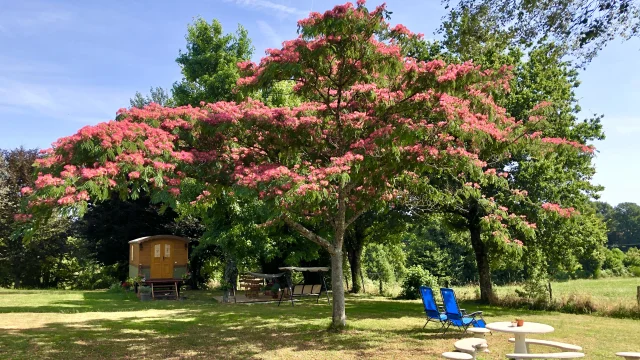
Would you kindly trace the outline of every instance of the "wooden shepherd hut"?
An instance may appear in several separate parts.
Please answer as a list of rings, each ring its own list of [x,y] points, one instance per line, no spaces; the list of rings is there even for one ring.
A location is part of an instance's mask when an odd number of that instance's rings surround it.
[[[187,273],[188,253],[188,239],[171,235],[156,235],[154,236],[148,236],[129,241],[130,248],[129,263],[129,276],[133,278],[138,276],[142,276],[146,282],[173,282],[182,281],[183,275]]]

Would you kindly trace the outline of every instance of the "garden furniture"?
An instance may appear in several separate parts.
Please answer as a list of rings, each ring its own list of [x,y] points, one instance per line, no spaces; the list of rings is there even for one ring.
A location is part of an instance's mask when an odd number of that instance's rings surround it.
[[[515,348],[514,353],[519,354],[527,354],[528,352],[526,341],[526,334],[540,334],[553,332],[554,328],[549,325],[531,322],[524,322],[523,326],[515,326],[510,322],[495,322],[486,325],[486,328],[492,331],[511,333],[515,334]]]
[[[544,340],[536,339],[525,339],[527,350],[529,352],[529,344],[548,346],[557,348],[563,351],[574,352],[578,352],[582,351],[582,347],[576,345],[559,342],[553,341]],[[515,342],[515,338],[510,338],[508,342]]]
[[[444,330],[445,333],[451,324],[465,331],[472,325],[479,328],[485,328],[485,322],[482,317],[482,311],[478,311],[468,314],[465,313],[459,306],[453,289],[447,288],[440,288],[445,310],[445,314],[447,318],[447,325]]]
[[[640,359],[640,352],[619,352],[615,354],[618,356],[623,357],[627,360]]]
[[[487,343],[485,339],[471,338],[466,338],[457,341],[454,343],[454,347],[457,351],[466,353],[472,356],[474,360],[477,352],[480,351],[488,352],[488,347]]]
[[[581,358],[585,356],[585,353],[575,352],[559,352],[557,353],[550,353],[528,354],[507,354],[506,357],[510,359],[566,359]]]
[[[490,330],[486,328],[474,327],[470,327],[465,330],[468,332],[473,333],[474,337],[477,338],[485,338],[485,336],[486,334],[491,332]]]
[[[427,320],[423,328],[424,329],[428,323],[432,320],[440,322],[442,329],[447,322],[447,316],[439,311],[438,307],[436,304],[432,289],[425,286],[420,286],[420,292],[424,308],[426,314]]]

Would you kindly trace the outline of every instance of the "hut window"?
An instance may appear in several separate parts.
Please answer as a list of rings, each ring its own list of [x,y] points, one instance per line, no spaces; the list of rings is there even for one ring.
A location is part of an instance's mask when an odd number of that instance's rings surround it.
[[[134,257],[134,252],[133,245],[131,245],[130,250],[130,260],[133,261]]]
[[[154,248],[154,257],[160,257],[161,255],[161,248],[160,250],[161,245],[160,244],[156,244]]]
[[[164,256],[166,257],[170,257],[171,255],[171,245],[169,244],[165,244],[165,251]]]

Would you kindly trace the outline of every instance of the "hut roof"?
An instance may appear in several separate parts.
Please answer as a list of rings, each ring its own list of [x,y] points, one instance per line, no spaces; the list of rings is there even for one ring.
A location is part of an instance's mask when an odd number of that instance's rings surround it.
[[[189,239],[173,235],[153,235],[155,236],[150,236],[142,237],[129,241],[130,244],[137,244],[152,240],[161,239],[167,239],[178,240],[183,241],[187,243],[190,241]]]

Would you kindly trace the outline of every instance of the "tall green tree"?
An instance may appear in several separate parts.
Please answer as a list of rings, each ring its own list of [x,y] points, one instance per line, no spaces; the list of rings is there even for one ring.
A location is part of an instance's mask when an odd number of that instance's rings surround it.
[[[218,20],[214,20],[210,23],[201,18],[196,18],[193,23],[188,26],[186,38],[187,43],[185,52],[181,50],[176,60],[181,68],[183,79],[173,84],[172,93],[176,105],[191,105],[196,106],[203,102],[212,102],[237,99],[233,91],[240,75],[236,64],[250,59],[253,52],[253,48],[247,31],[239,25],[235,33],[224,33],[222,26]]]
[[[608,229],[607,238],[609,247],[628,247],[640,245],[640,205],[634,203],[626,202],[618,204],[614,207],[606,203],[596,203],[599,214],[607,224]]]

